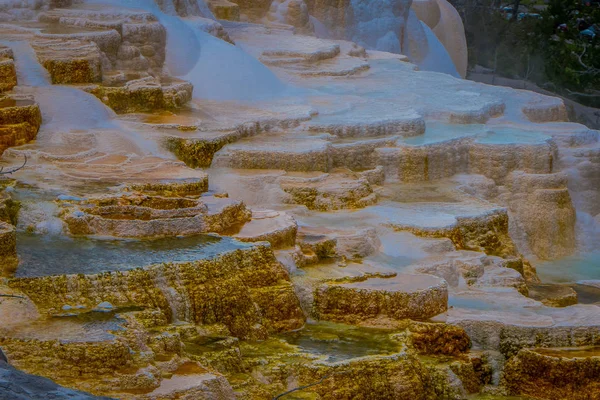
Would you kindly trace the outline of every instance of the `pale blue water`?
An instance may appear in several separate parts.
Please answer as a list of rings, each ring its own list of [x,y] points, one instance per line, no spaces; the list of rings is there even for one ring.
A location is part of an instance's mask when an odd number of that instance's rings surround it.
[[[415,63],[419,66],[419,70],[445,73],[457,78],[461,78],[447,50],[430,28],[423,22],[419,21],[427,39],[428,51],[427,55],[420,61]]]
[[[414,146],[418,146],[448,141],[454,139],[469,137],[473,137],[476,143],[487,144],[539,144],[543,143],[552,138],[539,132],[522,130],[517,128],[507,127],[491,127],[481,124],[453,124],[437,122],[427,122],[425,133],[422,135],[400,139],[399,143]]]
[[[414,146],[418,146],[441,142],[464,137],[472,137],[483,134],[486,130],[485,126],[481,124],[473,124],[469,125],[461,124],[452,124],[437,122],[427,122],[425,133],[422,135],[400,139],[399,143]]]
[[[43,127],[54,130],[106,128],[112,128],[116,127],[113,120],[115,113],[94,96],[74,87],[52,85],[49,74],[39,62],[32,47],[26,41],[0,41],[0,43],[9,47],[13,50],[18,76],[18,85],[28,87],[26,92],[34,95],[42,113]]]
[[[116,337],[110,332],[122,331],[125,320],[119,318],[116,312],[88,312],[77,315],[47,318],[23,324],[4,327],[0,327],[0,335],[11,337],[17,337],[21,339],[33,339],[45,341],[50,340],[59,340],[62,342],[98,342],[111,340]]]
[[[230,238],[205,235],[190,237],[176,237],[151,240],[107,240],[23,234],[19,234],[17,240],[17,249],[20,261],[16,273],[16,277],[26,277],[68,274],[93,274],[106,271],[127,270],[167,262],[185,262],[215,257],[224,252],[251,247],[252,244],[240,242]]]
[[[570,283],[582,280],[600,280],[600,251],[594,252],[586,253],[565,258],[558,260],[544,262],[536,265],[538,275],[544,283]]]
[[[221,100],[237,100],[242,101],[265,100],[283,96],[289,88],[275,76],[275,74],[259,61],[238,47],[214,37],[198,28],[194,30],[201,50],[199,58],[195,65],[183,78],[194,85],[194,98]],[[190,25],[194,28],[191,21]]]
[[[206,19],[207,18],[208,18],[216,21],[217,19],[216,18],[204,0],[197,0],[197,4],[200,11]]]
[[[0,41],[0,44],[10,47],[13,51],[14,58],[18,81],[19,85],[43,87],[46,87],[51,85],[49,74],[45,68],[38,62],[37,57],[34,51],[27,41]]]
[[[487,144],[541,144],[552,138],[539,132],[522,130],[520,129],[508,127],[495,127],[493,128],[488,128],[487,131],[476,139],[476,143]]]
[[[478,310],[510,311],[511,307],[510,305],[506,305],[500,301],[497,302],[493,301],[488,301],[487,299],[480,297],[475,297],[471,298],[467,297],[458,297],[451,294],[448,299],[448,306],[451,307]]]

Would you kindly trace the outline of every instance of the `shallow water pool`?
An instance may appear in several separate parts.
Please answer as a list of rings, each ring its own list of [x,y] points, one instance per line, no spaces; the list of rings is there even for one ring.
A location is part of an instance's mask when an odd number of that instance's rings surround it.
[[[418,146],[442,142],[465,137],[471,137],[485,133],[485,126],[481,124],[473,124],[469,125],[459,124],[453,124],[437,122],[427,122],[425,133],[422,135],[405,138],[400,139],[401,143],[412,146]]]
[[[541,144],[551,139],[551,137],[536,131],[531,131],[508,127],[496,127],[486,130],[486,133],[476,138],[476,143],[485,144],[495,144],[499,145],[506,144],[531,144],[529,145]]]
[[[110,240],[24,234],[19,234],[17,238],[17,250],[20,262],[16,272],[16,277],[26,277],[68,274],[92,274],[109,271],[127,270],[167,262],[186,262],[214,257],[222,253],[233,250],[251,247],[253,244],[243,243],[227,237],[221,237],[210,235],[204,235],[188,237],[174,237],[150,240]]]
[[[336,362],[365,356],[393,354],[401,351],[402,347],[401,343],[390,338],[391,331],[382,329],[366,328],[361,328],[348,325],[324,322],[308,323],[301,330],[280,335],[279,337],[288,343],[299,347],[303,352],[315,355],[324,356],[327,362]]]
[[[55,317],[25,323],[16,325],[11,325],[0,327],[0,336],[13,337],[21,339],[31,339],[43,341],[58,340],[62,342],[98,342],[111,340],[115,337],[111,332],[124,330],[123,325],[125,321],[117,316],[115,312],[97,312],[93,311],[76,315]]]
[[[600,280],[600,250],[595,252],[585,253],[551,261],[543,262],[536,265],[537,273],[541,280],[546,283],[568,283],[577,282],[583,280]]]

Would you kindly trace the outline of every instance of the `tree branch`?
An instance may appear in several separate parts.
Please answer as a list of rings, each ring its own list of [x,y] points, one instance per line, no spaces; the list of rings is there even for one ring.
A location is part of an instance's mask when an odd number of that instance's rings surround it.
[[[516,21],[518,18],[518,12],[521,1],[522,0],[515,0],[513,6],[513,12],[511,17],[511,21]]]
[[[587,50],[587,46],[583,46],[583,50],[581,54],[578,54],[574,52],[570,52],[577,58],[579,65],[586,69],[584,70],[586,71],[575,71],[579,74],[590,74],[595,75],[600,74],[600,70],[599,68],[591,67],[587,65],[583,62],[583,58]]]
[[[27,163],[28,160],[26,155],[24,155],[24,162],[21,166],[10,170],[4,171],[4,167],[0,167],[0,175],[7,175],[12,174],[24,168]]]
[[[568,89],[564,89],[571,95],[575,95],[585,97],[600,97],[600,92],[594,93],[589,93],[575,92]]]
[[[3,298],[15,298],[24,299],[26,298],[22,296],[14,295],[0,294],[0,297]]]

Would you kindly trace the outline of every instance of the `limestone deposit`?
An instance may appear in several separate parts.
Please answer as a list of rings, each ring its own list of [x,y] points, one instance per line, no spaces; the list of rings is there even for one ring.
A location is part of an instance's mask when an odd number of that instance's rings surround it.
[[[61,215],[66,223],[68,232],[73,235],[94,235],[124,237],[150,237],[190,235],[204,233],[221,233],[232,231],[241,226],[250,219],[250,213],[243,203],[224,198],[205,197],[200,200],[172,197],[166,197],[129,194],[121,197],[94,199],[78,207],[70,202],[64,203]]]
[[[78,0],[8,1],[0,3],[0,398],[40,398],[42,390],[57,398],[269,400],[281,396],[300,399],[449,399],[530,397],[548,399],[597,399],[600,334],[600,133],[569,120],[561,99],[463,80],[466,69],[466,44],[460,16],[446,0]]]
[[[0,92],[11,90],[17,83],[17,79],[16,70],[14,65],[13,54],[11,49],[7,47],[3,46],[0,49]]]
[[[24,144],[35,139],[41,124],[41,115],[39,107],[31,97],[25,96],[8,96],[0,97],[0,153],[10,147]]]

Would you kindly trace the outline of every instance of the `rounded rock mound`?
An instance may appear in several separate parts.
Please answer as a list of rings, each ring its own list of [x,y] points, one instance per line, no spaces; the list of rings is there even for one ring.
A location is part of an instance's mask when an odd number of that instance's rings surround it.
[[[374,278],[356,282],[342,283],[329,282],[323,285],[315,292],[315,308],[320,319],[354,324],[376,319],[387,319],[396,320],[409,319],[426,320],[447,310],[448,298],[448,286],[445,280],[432,275],[420,274],[400,274],[391,278]]]

